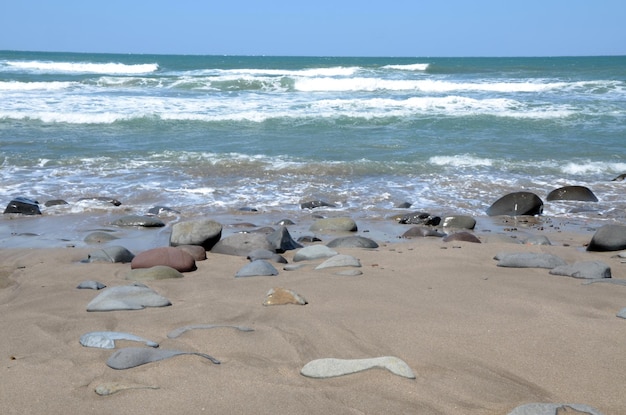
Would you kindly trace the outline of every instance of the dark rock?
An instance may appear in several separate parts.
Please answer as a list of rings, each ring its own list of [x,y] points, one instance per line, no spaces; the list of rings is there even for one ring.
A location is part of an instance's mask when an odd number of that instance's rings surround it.
[[[624,173],[619,175],[613,179],[611,180],[614,181],[624,181],[626,178],[626,173]]]
[[[93,201],[102,202],[114,205],[115,206],[120,206],[122,203],[118,200],[113,198],[105,197],[85,197],[87,198],[82,198],[78,199],[79,203],[81,201]]]
[[[541,214],[543,210],[543,202],[536,194],[529,192],[516,192],[505,195],[492,204],[487,210],[487,215],[494,216],[506,215],[511,216],[528,215],[532,216]]]
[[[257,208],[249,207],[245,206],[247,207],[242,207],[238,209],[239,211],[246,212],[257,212],[258,210]]]
[[[87,258],[81,261],[85,263],[99,262],[114,263],[127,263],[131,262],[134,258],[134,254],[127,249],[121,246],[112,246],[90,253]]]
[[[295,222],[289,219],[282,219],[275,224],[279,226],[283,226],[294,225],[295,223]]]
[[[325,245],[331,248],[336,248],[340,247],[347,248],[378,248],[379,246],[376,242],[371,239],[360,236],[348,236],[336,238],[332,240]]]
[[[242,277],[263,276],[274,276],[279,274],[278,270],[272,265],[268,262],[264,260],[255,260],[244,266],[235,274],[236,278]]]
[[[319,231],[323,232],[325,231],[348,232],[355,232],[358,230],[357,225],[354,220],[348,217],[338,217],[336,218],[324,218],[316,220],[311,226],[310,229],[312,231]]]
[[[46,201],[44,205],[47,207],[49,207],[61,205],[66,205],[69,203],[64,200],[60,199],[56,199],[52,200]]]
[[[220,240],[222,233],[222,225],[215,221],[207,219],[200,219],[175,223],[172,227],[172,232],[170,236],[170,246],[187,245],[198,245],[203,247],[206,251],[210,251],[216,243]]]
[[[302,248],[302,245],[296,242],[291,236],[287,228],[282,225],[280,228],[267,236],[268,241],[272,244],[276,252],[281,253],[286,251],[295,249]]]
[[[310,201],[301,203],[301,209],[312,209],[320,207],[335,207],[337,206],[333,204],[325,201],[317,200],[313,200],[315,201]]]
[[[412,203],[408,202],[402,202],[395,206],[396,208],[403,209],[407,209],[411,207],[412,205]]]
[[[524,268],[541,268],[552,269],[561,266],[567,265],[567,263],[561,258],[551,254],[525,253],[499,253],[493,258],[499,261],[498,262],[497,266],[503,267]]]
[[[142,252],[136,255],[131,262],[131,269],[146,268],[150,268],[159,265],[163,265],[171,267],[180,272],[187,272],[196,270],[195,259],[188,253],[173,247],[158,247]]]
[[[111,223],[116,226],[127,226],[150,227],[161,227],[165,226],[165,223],[157,218],[151,216],[135,215],[129,215],[119,218]]]
[[[626,249],[626,226],[620,225],[604,225],[595,232],[587,248],[587,251],[616,251]]]
[[[554,190],[550,192],[547,196],[546,200],[550,201],[557,200],[589,201],[593,202],[597,202],[599,200],[597,198],[589,188],[582,186],[566,186]]]
[[[9,214],[16,213],[14,214],[33,215],[41,215],[41,213],[38,202],[34,200],[23,197],[16,197],[9,202],[4,211],[4,214]]]
[[[440,232],[434,228],[423,226],[413,226],[405,232],[402,236],[403,238],[426,237],[442,237],[446,235]]]
[[[425,225],[429,226],[437,226],[441,222],[441,218],[437,216],[433,216],[429,213],[416,211],[414,212],[398,216],[395,217],[399,224],[405,224]]]
[[[300,237],[296,240],[299,242],[305,243],[309,243],[320,242],[321,240],[321,239],[315,236],[307,235],[305,235]]]
[[[171,208],[164,206],[154,206],[148,210],[148,214],[153,215],[159,215],[164,213],[169,214],[180,214],[180,212]]]
[[[599,261],[580,261],[582,262],[577,262],[571,265],[565,265],[556,267],[550,270],[549,274],[556,275],[567,276],[575,278],[588,279],[611,278],[611,269],[606,263]]]
[[[256,249],[274,250],[275,249],[272,243],[267,239],[266,235],[257,233],[237,233],[220,240],[210,251],[214,253],[247,257],[250,252]]]
[[[469,232],[461,231],[463,232],[458,232],[447,235],[443,237],[443,242],[447,242],[458,241],[476,243],[481,243],[480,239],[473,234]]]
[[[444,217],[442,226],[445,228],[449,228],[464,229],[473,230],[476,224],[476,220],[470,216],[458,215]]]

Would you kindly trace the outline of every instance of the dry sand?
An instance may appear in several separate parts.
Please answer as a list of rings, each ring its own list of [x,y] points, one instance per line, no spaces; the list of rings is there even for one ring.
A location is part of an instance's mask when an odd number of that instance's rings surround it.
[[[602,260],[610,265],[615,279],[626,279],[626,266],[610,253],[585,252],[583,246],[589,235],[547,235],[561,240],[553,246],[513,245],[495,236],[482,236],[484,243],[446,242],[432,238],[382,245],[377,250],[338,249],[361,260],[363,275],[350,277],[335,275],[336,269],[312,270],[317,261],[295,271],[282,271],[275,277],[233,278],[247,259],[208,253],[208,259],[182,279],[147,282],[150,287],[171,300],[173,306],[132,311],[86,312],[86,305],[99,292],[74,288],[83,280],[97,280],[109,286],[125,285],[129,264],[80,264],[92,248],[0,249],[0,413],[7,414],[281,414],[507,414],[517,406],[532,402],[586,403],[607,415],[626,414],[626,321],[615,316],[626,304],[626,286],[603,283],[584,285],[581,279],[549,275],[546,269],[498,268],[493,258],[497,252],[550,252],[570,262],[581,260]],[[114,370],[104,364],[113,351],[83,347],[78,340],[82,334],[98,330],[125,331],[159,342],[161,348],[203,352],[222,360],[219,366],[197,356],[180,356],[126,370]],[[401,358],[413,369],[417,379],[405,379],[380,368],[328,380],[303,377],[298,371],[310,360],[328,357],[350,359],[392,355]],[[308,299],[309,305],[262,306],[267,290],[285,286]],[[242,332],[227,328],[189,331],[176,339],[167,339],[167,332],[188,324],[230,324],[254,327],[254,332]],[[96,386],[111,383],[149,386],[155,389],[128,389],[106,397],[95,394]],[[118,348],[140,344],[118,340]]]

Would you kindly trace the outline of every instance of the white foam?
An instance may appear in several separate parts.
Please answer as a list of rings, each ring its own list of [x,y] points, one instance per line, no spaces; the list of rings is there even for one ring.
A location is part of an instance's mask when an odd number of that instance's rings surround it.
[[[464,155],[444,156],[434,156],[429,158],[429,163],[440,166],[465,167],[489,167],[493,165],[493,160],[488,158],[481,158],[465,154]]]
[[[416,64],[394,65],[386,65],[381,68],[390,69],[400,70],[411,71],[425,71],[428,69],[429,65],[428,63],[414,63]]]
[[[110,62],[106,63],[76,62],[33,61],[5,61],[5,65],[14,70],[22,70],[41,73],[85,73],[108,74],[138,74],[154,72],[158,70],[158,64],[154,63],[142,64],[126,64]]]
[[[562,171],[567,174],[577,175],[584,174],[592,174],[609,173],[614,174],[626,172],[626,163],[622,162],[599,162],[585,161],[587,162],[567,163],[562,167]]]
[[[64,82],[60,81],[44,82],[24,82],[12,81],[8,82],[0,81],[0,91],[33,91],[37,90],[52,91],[56,91],[66,89],[76,85],[78,85],[74,82]]]

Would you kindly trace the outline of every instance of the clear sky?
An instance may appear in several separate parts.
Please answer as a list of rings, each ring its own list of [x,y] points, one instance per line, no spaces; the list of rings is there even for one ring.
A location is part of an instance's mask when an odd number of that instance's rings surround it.
[[[626,0],[401,0],[397,1],[345,0],[286,1],[282,0],[44,0],[3,0],[0,9],[0,50],[183,54],[347,56],[550,56],[577,55],[626,55]]]

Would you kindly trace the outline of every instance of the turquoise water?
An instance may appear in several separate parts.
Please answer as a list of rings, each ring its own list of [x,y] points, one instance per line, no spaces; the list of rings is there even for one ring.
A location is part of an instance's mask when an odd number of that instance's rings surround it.
[[[361,58],[126,55],[0,52],[0,201],[23,195],[37,200],[62,199],[72,202],[84,197],[109,196],[120,200],[133,211],[142,212],[155,205],[166,205],[186,212],[221,213],[252,206],[262,212],[297,212],[301,202],[319,198],[337,204],[337,209],[372,217],[386,216],[397,203],[410,201],[416,209],[483,215],[488,205],[510,191],[529,190],[543,198],[554,188],[572,184],[589,186],[600,199],[591,212],[570,213],[573,204],[546,203],[545,214],[603,217],[621,220],[625,217],[624,183],[610,180],[626,170],[626,57],[504,58]]]

